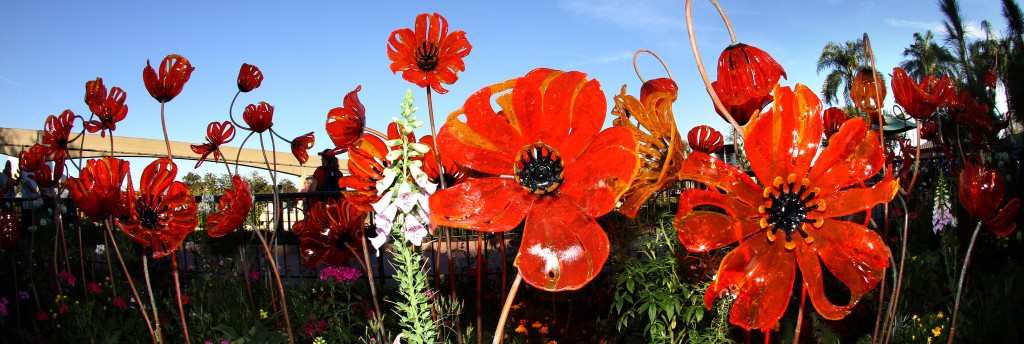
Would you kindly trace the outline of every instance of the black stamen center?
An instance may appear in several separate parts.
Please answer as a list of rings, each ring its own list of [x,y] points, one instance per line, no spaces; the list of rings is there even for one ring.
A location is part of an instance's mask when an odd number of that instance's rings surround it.
[[[532,193],[540,195],[550,194],[556,191],[561,184],[564,178],[564,168],[562,159],[557,152],[550,147],[539,142],[532,145],[527,146],[520,152],[518,161],[514,169],[517,181],[524,187]]]
[[[334,243],[335,249],[340,251],[347,252],[348,248],[347,244],[354,242],[352,235],[347,233],[341,233],[338,238]]]
[[[142,203],[141,198],[138,203],[141,209],[140,214],[140,222],[142,226],[148,229],[154,230],[158,230],[163,227],[161,224],[162,212],[149,207]]]
[[[802,197],[805,191],[807,191],[807,186],[801,186],[799,190],[794,190],[794,183],[789,183],[789,189],[780,188],[781,195],[777,196],[770,193],[771,206],[766,209],[767,216],[767,223],[772,227],[771,232],[774,236],[779,230],[785,231],[786,241],[792,241],[792,233],[798,232],[806,239],[808,235],[802,228],[802,223],[812,223],[815,221],[807,218],[807,213],[818,208],[818,205],[807,206],[814,197],[815,193],[811,192],[804,197]]]
[[[437,66],[438,62],[437,60],[439,51],[439,47],[435,43],[422,42],[420,46],[417,49],[416,54],[417,64],[420,69],[424,71],[431,71]]]

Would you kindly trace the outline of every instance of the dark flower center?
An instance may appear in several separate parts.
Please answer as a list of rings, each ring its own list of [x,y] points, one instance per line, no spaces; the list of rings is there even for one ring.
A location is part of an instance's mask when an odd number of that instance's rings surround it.
[[[334,244],[335,248],[339,251],[346,252],[348,251],[348,244],[352,243],[354,238],[351,234],[345,233],[341,233],[337,239]]]
[[[815,200],[818,189],[808,192],[808,183],[806,179],[801,182],[799,188],[796,187],[795,176],[790,176],[789,182],[784,184],[780,178],[776,179],[775,187],[766,191],[766,196],[769,201],[767,207],[763,207],[762,213],[766,216],[761,223],[762,228],[771,227],[768,233],[769,240],[774,241],[776,233],[781,230],[785,233],[787,250],[796,246],[792,243],[793,232],[798,232],[808,244],[813,240],[804,229],[803,225],[808,222],[816,227],[821,227],[822,221],[808,218],[808,212],[818,210],[821,203]]]
[[[417,60],[417,64],[420,69],[424,71],[432,71],[438,64],[438,60],[439,47],[434,43],[422,42],[419,48],[418,47],[415,55]]]
[[[545,195],[553,193],[558,189],[564,179],[564,164],[558,152],[543,143],[539,142],[532,145],[526,146],[519,154],[518,161],[514,167],[515,177],[518,182],[525,188],[534,194],[541,195]]]
[[[156,230],[160,228],[160,224],[162,213],[144,205],[140,204],[141,208],[140,214],[140,222],[142,226],[148,229]]]

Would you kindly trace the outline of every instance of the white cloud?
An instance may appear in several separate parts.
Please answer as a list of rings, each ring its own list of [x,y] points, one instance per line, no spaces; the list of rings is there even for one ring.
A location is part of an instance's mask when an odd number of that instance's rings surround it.
[[[596,19],[608,21],[625,29],[659,33],[679,32],[684,26],[684,21],[681,14],[682,10],[678,3],[664,0],[642,0],[638,1],[622,0],[561,0],[558,5],[563,9],[573,13],[592,17]]]
[[[945,33],[945,27],[942,22],[914,21],[891,18],[885,20],[887,26],[909,28],[923,31],[930,30],[938,37],[944,37]],[[967,37],[973,39],[980,39],[984,38],[984,32],[979,23],[971,22],[965,22],[965,32]]]

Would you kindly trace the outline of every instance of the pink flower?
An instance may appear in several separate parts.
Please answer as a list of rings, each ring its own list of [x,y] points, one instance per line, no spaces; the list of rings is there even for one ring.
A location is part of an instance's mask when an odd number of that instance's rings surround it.
[[[58,274],[58,278],[59,278],[66,281],[69,285],[74,286],[76,281],[76,279],[69,271],[65,270],[63,270]]]
[[[87,291],[94,294],[99,294],[101,293],[101,289],[98,283],[92,282],[87,284]]]
[[[258,272],[254,270],[251,270],[249,274],[249,278],[254,281],[258,281],[260,276]]]
[[[126,309],[128,308],[127,304],[123,298],[119,297],[113,297],[112,302],[113,306],[122,309]]]

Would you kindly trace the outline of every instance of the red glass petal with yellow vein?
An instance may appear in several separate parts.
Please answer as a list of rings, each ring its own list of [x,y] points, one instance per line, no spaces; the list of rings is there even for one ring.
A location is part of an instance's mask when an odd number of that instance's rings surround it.
[[[384,169],[388,164],[385,157],[389,150],[384,141],[371,134],[363,134],[362,139],[356,142],[349,151],[349,158],[347,163],[349,175],[342,176],[339,180],[339,185],[342,189],[348,202],[352,203],[359,210],[368,212],[373,210],[371,205],[380,199],[376,189],[376,182],[382,179]]]
[[[946,76],[939,78],[927,76],[917,83],[903,69],[898,67],[894,69],[891,83],[895,102],[901,106],[907,114],[914,118],[921,119],[930,117],[938,107],[943,106],[949,94],[955,91],[953,81]]]
[[[243,119],[247,126],[253,131],[258,133],[262,133],[271,128],[273,124],[274,107],[265,102],[260,102],[257,104],[251,104],[247,106],[243,113]]]
[[[601,130],[607,105],[597,80],[588,80],[583,73],[537,69],[522,77],[483,88],[469,97],[462,108],[450,115],[438,135],[439,149],[459,165],[494,177],[471,179],[448,189],[438,191],[429,198],[433,224],[491,232],[504,232],[514,228],[525,220],[523,243],[517,256],[516,264],[527,283],[544,290],[554,291],[579,289],[597,275],[608,256],[608,239],[594,218],[611,211],[636,174],[636,142],[628,129],[617,127]],[[542,176],[531,172],[540,167],[559,172]],[[492,104],[497,104],[501,111],[495,111]]]
[[[44,127],[42,143],[46,150],[46,155],[57,162],[63,162],[68,156],[69,152],[70,136],[73,125],[75,114],[70,110],[65,110],[58,116],[50,115],[44,123]]]
[[[739,125],[745,125],[755,113],[759,111],[772,100],[771,92],[776,83],[782,78],[786,78],[786,71],[769,54],[758,48],[741,43],[728,46],[719,56],[716,81],[712,82],[712,87],[727,110]],[[724,120],[724,116],[716,107],[716,111]]]
[[[362,136],[365,126],[365,108],[358,98],[358,93],[361,89],[361,86],[357,86],[354,90],[345,95],[343,102],[343,107],[334,108],[329,111],[326,122],[326,130],[331,140],[335,145],[334,154],[338,154],[346,152],[350,147],[354,143]]]
[[[891,200],[898,189],[897,181],[888,174],[873,186],[857,186],[876,175],[884,158],[878,139],[861,119],[846,120],[819,154],[818,146],[824,131],[820,99],[804,85],[795,88],[777,87],[773,92],[772,107],[754,118],[745,127],[746,153],[759,183],[741,170],[705,153],[695,151],[681,163],[679,179],[697,181],[709,187],[683,190],[674,225],[681,243],[690,251],[703,252],[740,242],[722,261],[718,273],[705,295],[706,306],[711,307],[714,300],[727,291],[736,294],[729,322],[747,329],[768,329],[774,326],[785,311],[794,287],[795,276],[798,271],[814,307],[824,318],[834,320],[844,317],[866,292],[870,291],[883,277],[881,272],[888,266],[888,252],[879,234],[859,224],[836,219]],[[822,264],[851,291],[851,299],[846,305],[835,305],[826,298],[822,276]]]
[[[429,135],[420,138],[419,143],[423,144],[431,148],[422,158],[423,164],[422,170],[427,174],[429,182],[440,185],[442,179],[445,181],[444,186],[450,187],[462,182],[467,178],[466,174],[462,172],[452,159],[442,153],[441,158],[441,169],[437,164],[437,155],[435,149],[433,137]]]
[[[155,70],[147,59],[147,65],[143,71],[143,77],[146,88],[152,97],[161,103],[166,103],[176,97],[182,90],[184,85],[189,79],[194,68],[187,59],[180,55],[174,54],[168,54],[161,62],[159,66],[159,71]]]
[[[251,190],[249,185],[239,174],[232,176],[232,188],[225,190],[218,203],[216,213],[212,212],[208,214],[206,225],[207,232],[210,237],[221,237],[242,226],[252,207],[253,201]]]
[[[192,152],[202,155],[195,165],[196,169],[206,160],[209,155],[213,154],[213,162],[226,161],[220,149],[220,146],[233,140],[236,134],[234,125],[227,121],[222,122],[212,122],[208,124],[207,133],[205,139],[207,142],[201,145],[190,145]]]
[[[121,195],[122,186],[130,171],[129,162],[111,157],[105,157],[100,159],[91,159],[86,162],[86,167],[81,170],[79,177],[70,177],[66,183],[66,188],[80,210],[90,218],[96,220],[103,220],[115,214]]]
[[[174,181],[177,173],[177,166],[168,158],[160,158],[147,165],[140,179],[140,187],[137,193],[129,180],[128,190],[122,194],[120,215],[116,219],[117,226],[133,240],[144,247],[150,248],[154,259],[162,258],[180,247],[185,237],[194,230],[198,221],[196,201],[189,188],[182,182]]]
[[[402,72],[402,78],[421,87],[429,87],[441,94],[448,93],[440,84],[452,84],[457,81],[458,77],[457,73],[465,70],[464,58],[471,52],[472,47],[466,38],[465,32],[460,30],[448,33],[448,22],[444,17],[436,13],[431,14],[423,13],[416,16],[414,29],[406,28],[393,31],[388,39],[387,55],[391,61],[390,68],[393,73]]]
[[[256,66],[245,63],[243,63],[240,69],[237,81],[239,92],[249,92],[260,86],[264,77],[260,69]]]
[[[366,213],[359,210],[344,198],[339,198],[315,203],[310,211],[309,216],[303,225],[303,229],[299,237],[299,248],[303,261],[304,266],[312,268],[322,263],[334,266],[346,266],[354,251],[358,253],[362,246],[363,228]]]
[[[291,150],[293,155],[300,164],[303,165],[307,162],[309,157],[308,152],[315,144],[314,132],[310,132],[300,136],[292,140],[291,145]]]

